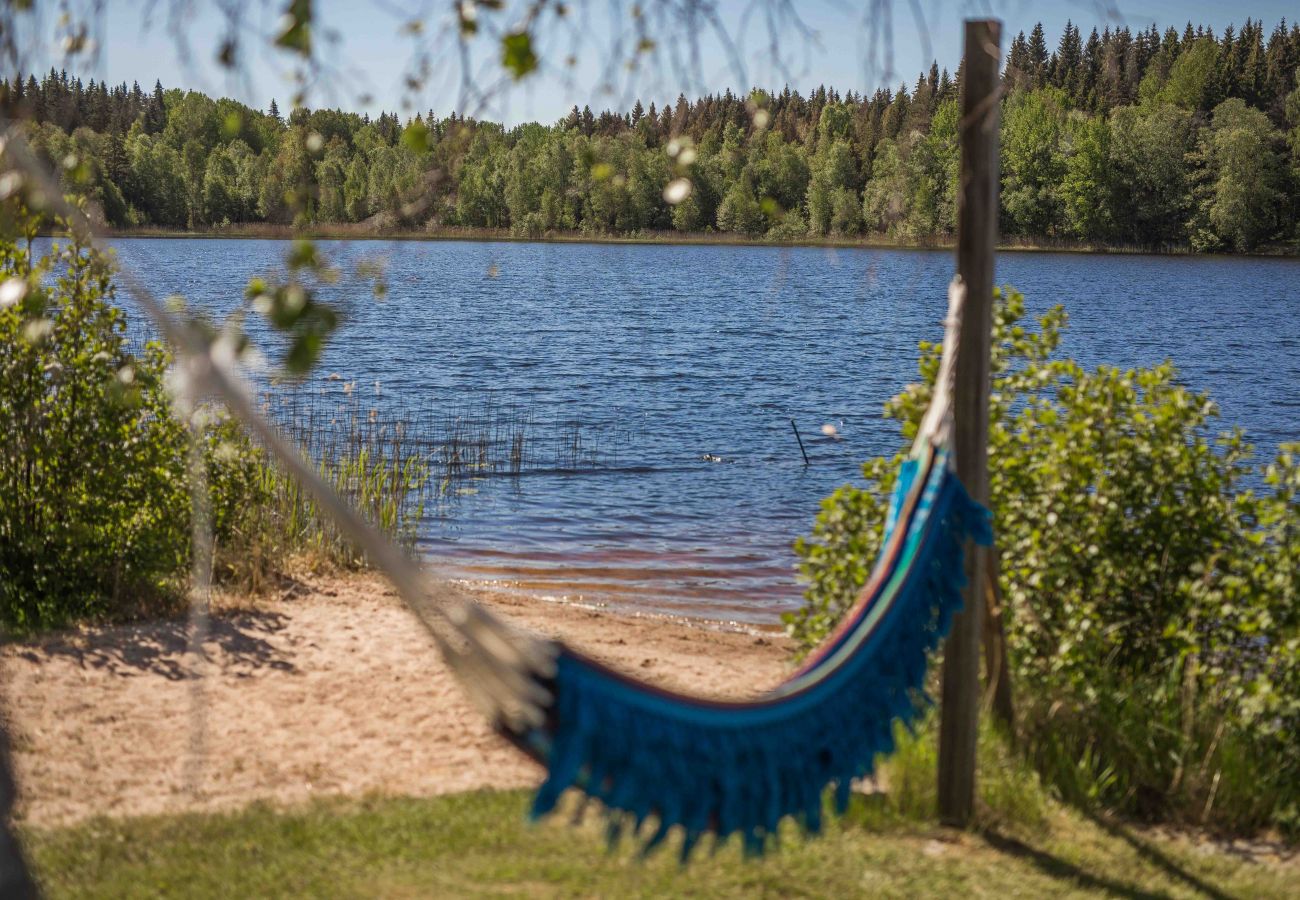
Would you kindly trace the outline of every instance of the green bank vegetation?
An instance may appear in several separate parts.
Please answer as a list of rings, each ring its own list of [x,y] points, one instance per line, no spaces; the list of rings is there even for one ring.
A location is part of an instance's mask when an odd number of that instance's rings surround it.
[[[1284,445],[1273,459],[1256,464],[1239,431],[1213,432],[1216,410],[1209,398],[1183,387],[1169,362],[1147,370],[1087,369],[1055,356],[1067,316],[1059,306],[1026,328],[1022,297],[1009,289],[996,300],[989,470],[1008,658],[1019,713],[1017,742],[1060,797],[1144,819],[1168,820],[1232,831],[1272,828],[1300,831],[1300,671],[1300,445]],[[787,621],[805,648],[819,641],[854,600],[880,547],[885,505],[902,457],[873,459],[864,464],[865,487],[845,486],[825,501],[811,536],[796,543],[807,588],[805,606]],[[921,344],[920,379],[885,407],[910,443],[925,411],[938,367],[938,347]]]
[[[360,225],[369,233],[466,229],[536,238],[551,234],[602,236],[708,233],[779,241],[886,240],[909,244],[943,242],[955,229],[959,72],[952,76],[934,66],[911,84],[866,95],[825,89],[714,95],[599,114],[575,107],[561,122],[510,127],[456,116],[370,117],[329,109],[259,110],[194,92],[88,82],[61,72],[0,83],[0,107],[27,122],[32,143],[113,227],[205,228],[266,223],[302,228]],[[1041,25],[1011,40],[1007,61],[1002,137],[1002,232],[1012,242],[1227,251],[1294,248],[1300,216],[1300,26],[1281,23],[1266,35],[1262,23],[1249,20],[1239,29],[1108,29],[1087,35],[1068,25],[1055,51],[1048,49]]]

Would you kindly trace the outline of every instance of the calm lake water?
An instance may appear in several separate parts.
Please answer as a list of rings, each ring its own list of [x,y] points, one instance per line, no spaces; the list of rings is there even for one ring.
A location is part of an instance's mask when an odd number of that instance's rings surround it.
[[[316,376],[299,393],[335,397],[341,386],[329,373],[353,379],[365,407],[526,421],[534,463],[521,476],[462,480],[424,517],[419,544],[433,568],[454,577],[495,581],[551,597],[753,622],[770,622],[799,601],[790,542],[808,530],[823,496],[858,477],[861,460],[900,448],[896,426],[881,419],[881,405],[915,376],[916,342],[939,337],[952,258],[945,252],[718,247],[432,242],[326,244],[344,268],[363,258],[384,257],[390,293],[382,303],[346,283],[333,291],[348,313]],[[1222,409],[1224,425],[1241,425],[1266,456],[1283,440],[1300,440],[1300,261],[1008,253],[999,259],[997,279],[1023,291],[1031,313],[1062,303],[1072,318],[1062,349],[1086,364],[1148,365],[1170,357],[1192,387],[1210,392]],[[121,260],[138,268],[160,294],[179,293],[217,312],[235,307],[248,277],[274,270],[288,245],[270,240],[133,240],[116,242]],[[789,420],[801,431],[811,464],[805,467]],[[827,423],[837,426],[841,441],[820,434]]]

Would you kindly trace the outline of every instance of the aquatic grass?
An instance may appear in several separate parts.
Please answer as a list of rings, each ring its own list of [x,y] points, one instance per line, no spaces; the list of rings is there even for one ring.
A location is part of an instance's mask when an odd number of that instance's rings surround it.
[[[411,550],[425,514],[445,515],[475,489],[470,483],[485,478],[519,478],[529,474],[593,472],[618,465],[620,451],[636,445],[637,433],[626,428],[585,422],[577,417],[544,420],[530,407],[493,398],[422,404],[387,396],[377,382],[369,390],[333,374],[318,385],[276,386],[261,396],[262,411],[314,462],[323,478],[383,532]],[[273,459],[230,422],[211,439],[221,454],[211,454],[222,538],[218,547],[219,574],[254,589],[295,560],[354,569],[368,565],[363,553],[342,534],[334,521]]]
[[[534,407],[490,394],[480,398],[457,396],[449,400],[435,399],[422,403],[407,396],[388,398],[376,381],[372,393],[357,382],[334,374],[313,389],[279,390],[263,395],[263,409],[314,457],[336,455],[339,444],[350,445],[380,436],[385,443],[406,447],[424,461],[435,484],[450,486],[465,478],[593,471],[618,466],[622,454],[636,447],[641,436],[638,430],[617,424],[588,421],[580,416],[542,416]]]
[[[235,425],[228,423],[214,440],[220,445],[213,480],[224,539],[218,546],[217,565],[221,574],[255,589],[271,574],[298,560],[347,568],[360,568],[369,564],[363,552],[343,534],[336,521],[276,460]],[[405,443],[399,427],[341,430],[329,433],[311,427],[311,420],[288,419],[279,423],[288,436],[301,444],[324,481],[386,535],[408,549],[413,547],[430,484],[429,467],[416,450]]]

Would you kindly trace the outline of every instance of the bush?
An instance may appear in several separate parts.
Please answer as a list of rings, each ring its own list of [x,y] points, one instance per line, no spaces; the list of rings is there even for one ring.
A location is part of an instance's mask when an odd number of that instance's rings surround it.
[[[1135,814],[1246,828],[1294,821],[1300,796],[1300,750],[1284,738],[1300,724],[1297,533],[1299,468],[1292,448],[1262,471],[1248,466],[1249,448],[1238,431],[1209,436],[1216,410],[1208,398],[1179,384],[1171,363],[1129,372],[1105,366],[1089,371],[1070,361],[1052,359],[1067,321],[1060,307],[1041,317],[1037,333],[1024,329],[1021,296],[1011,290],[998,296],[995,319],[989,473],[1013,677],[1022,714],[1023,744],[1051,784],[1067,799],[1098,802]],[[900,458],[870,460],[864,467],[867,486],[842,488],[825,501],[811,537],[795,544],[808,585],[804,607],[787,619],[791,632],[806,648],[824,636],[857,596],[879,547],[884,507]],[[921,344],[921,381],[887,404],[886,414],[900,422],[905,439],[914,437],[937,371],[939,347]],[[1259,475],[1270,489],[1258,496],[1244,485]]]
[[[167,359],[160,347],[149,344],[137,355],[128,349],[123,314],[112,305],[113,290],[106,262],[73,239],[38,258],[28,242],[0,239],[0,418],[0,621],[18,630],[48,627],[173,594],[187,557],[190,509],[183,472],[185,445],[182,427],[170,416],[163,380]]]
[[[34,219],[20,211],[9,220],[27,228],[20,240],[0,237],[0,447],[0,624],[19,632],[58,627],[75,621],[117,619],[175,609],[187,588],[191,555],[191,488],[186,427],[175,416],[164,382],[171,359],[161,346],[150,342],[134,353],[126,336],[125,315],[115,306],[110,263],[74,238],[37,257],[32,250]],[[350,567],[365,566],[366,558],[341,534],[331,518],[237,425],[208,407],[198,410],[212,515],[216,578],[255,589],[298,557]],[[322,443],[317,461],[324,478],[390,537],[410,540],[427,478],[427,466],[402,443],[399,424],[391,434],[357,428]],[[290,433],[312,427],[310,422],[284,422]]]

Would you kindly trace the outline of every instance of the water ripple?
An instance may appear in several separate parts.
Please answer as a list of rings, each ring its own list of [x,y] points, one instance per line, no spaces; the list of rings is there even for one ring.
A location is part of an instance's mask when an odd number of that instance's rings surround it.
[[[322,370],[383,387],[380,401],[437,409],[485,398],[525,406],[540,421],[580,422],[591,436],[622,434],[615,464],[595,472],[538,471],[522,479],[480,478],[474,492],[432,510],[422,526],[421,548],[440,567],[471,580],[494,580],[524,591],[766,623],[798,601],[791,541],[808,530],[821,498],[843,483],[859,480],[861,460],[900,448],[897,430],[879,417],[883,403],[915,376],[916,341],[939,338],[952,255],[934,252],[686,246],[376,242],[326,245],[340,264],[378,253],[387,256],[390,294],[382,303],[345,281],[333,294],[346,310],[346,323],[326,353]],[[1172,358],[1189,386],[1212,393],[1226,424],[1240,424],[1266,455],[1279,441],[1300,439],[1300,262],[1281,260],[1008,253],[1000,258],[997,279],[1021,289],[1033,314],[1062,303],[1072,317],[1062,350],[1086,365],[1142,366]],[[118,240],[119,254],[148,273],[159,294],[181,293],[216,311],[235,307],[247,277],[274,269],[287,248],[280,241]],[[813,464],[805,469],[790,426],[794,418]],[[843,440],[827,440],[820,428],[835,423]]]

